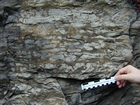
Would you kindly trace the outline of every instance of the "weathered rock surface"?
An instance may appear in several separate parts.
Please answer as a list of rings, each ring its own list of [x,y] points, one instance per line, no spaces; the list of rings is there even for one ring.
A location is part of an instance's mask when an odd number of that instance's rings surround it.
[[[138,90],[137,86],[133,86],[129,85],[124,88],[119,90],[115,85],[106,86],[85,92],[81,91],[80,84],[90,80],[96,80],[113,76],[117,70],[128,64],[132,64],[137,67],[140,67],[139,64],[140,60],[139,55],[140,46],[139,48],[139,24],[140,20],[138,18],[131,27],[131,23],[136,19],[136,14],[134,9],[125,1],[117,0],[51,0],[28,0],[24,1],[20,0],[15,0],[11,1],[7,0],[0,0],[0,51],[1,49],[0,58],[0,84],[0,104],[9,105],[17,104],[18,105],[112,105],[126,105],[139,104],[138,98],[140,95],[135,92],[140,90]]]

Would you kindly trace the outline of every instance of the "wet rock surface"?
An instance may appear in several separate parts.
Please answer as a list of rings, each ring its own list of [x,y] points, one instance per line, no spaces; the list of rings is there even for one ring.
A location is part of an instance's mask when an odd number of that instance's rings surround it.
[[[116,0],[109,1],[111,0],[56,0],[52,1],[48,0],[11,0],[13,1],[5,0],[1,0],[0,3],[0,76],[0,104],[5,105],[78,105],[139,105],[139,87],[134,85],[128,84],[124,89],[118,89],[115,84],[94,89],[87,91],[82,91],[80,85],[85,82],[95,80],[99,80],[102,78],[108,78],[114,75],[119,69],[128,64],[131,64],[139,68],[140,57],[139,56],[140,44],[139,31],[140,21],[134,9],[129,4],[127,1]]]

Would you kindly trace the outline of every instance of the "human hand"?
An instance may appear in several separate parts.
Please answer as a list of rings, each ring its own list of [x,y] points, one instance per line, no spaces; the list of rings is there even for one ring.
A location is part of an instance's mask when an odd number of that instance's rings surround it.
[[[118,88],[121,88],[125,86],[127,81],[138,84],[140,84],[140,70],[130,65],[126,66],[118,71],[115,76],[115,78],[117,81]]]

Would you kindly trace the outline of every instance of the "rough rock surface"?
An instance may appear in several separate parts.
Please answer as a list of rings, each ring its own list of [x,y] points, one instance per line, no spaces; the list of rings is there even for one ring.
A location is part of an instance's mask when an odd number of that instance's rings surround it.
[[[139,55],[140,49],[139,45],[140,41],[139,35],[140,21],[135,11],[129,3],[125,0],[63,0],[1,0],[0,3],[0,76],[0,104],[5,105],[78,105],[138,105],[140,93],[138,87],[134,85],[128,85],[122,89],[118,89],[115,84],[91,90],[85,92],[81,90],[80,84],[92,80],[98,80],[102,78],[108,78],[114,75],[117,71],[119,69],[128,64],[132,64],[139,68],[140,59]]]

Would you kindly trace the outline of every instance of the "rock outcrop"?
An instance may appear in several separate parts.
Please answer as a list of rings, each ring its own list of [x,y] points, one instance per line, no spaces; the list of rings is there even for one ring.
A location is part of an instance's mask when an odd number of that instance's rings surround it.
[[[0,0],[0,51],[1,49],[0,58],[0,104],[5,105],[14,105],[12,104],[21,105],[126,105],[139,104],[138,98],[140,94],[135,94],[138,90],[137,86],[128,84],[124,89],[118,89],[116,85],[114,84],[86,91],[82,91],[80,85],[85,82],[93,80],[99,80],[102,78],[108,78],[114,75],[119,69],[128,64],[132,64],[139,68],[140,59],[139,54],[140,47],[139,46],[139,26],[140,21],[137,14],[130,4],[125,0],[62,0],[10,0]]]

